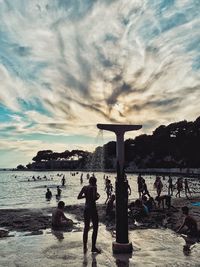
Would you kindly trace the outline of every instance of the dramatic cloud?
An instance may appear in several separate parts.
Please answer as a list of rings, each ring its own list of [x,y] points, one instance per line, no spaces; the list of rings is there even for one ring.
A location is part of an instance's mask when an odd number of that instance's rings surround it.
[[[95,126],[97,122],[112,123],[131,123],[144,125],[142,132],[150,133],[158,125],[185,119],[192,120],[199,116],[198,110],[200,95],[200,59],[199,2],[194,0],[175,0],[171,1],[161,0],[154,1],[150,0],[96,0],[50,0],[8,0],[0,2],[0,78],[1,82],[0,99],[2,114],[1,134],[3,139],[7,135],[29,134],[33,133],[63,135],[81,134],[85,136],[95,137],[98,131]]]

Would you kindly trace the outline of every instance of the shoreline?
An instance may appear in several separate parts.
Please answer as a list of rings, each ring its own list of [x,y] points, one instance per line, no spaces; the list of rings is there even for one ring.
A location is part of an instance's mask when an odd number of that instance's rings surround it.
[[[179,176],[191,178],[195,178],[200,179],[200,168],[181,168],[183,169],[177,168],[154,168],[136,169],[132,169],[130,168],[126,170],[127,175],[128,174],[134,174],[138,175],[140,173],[143,175],[148,175],[173,176]],[[67,172],[86,172],[90,173],[93,172],[116,173],[116,169],[104,169],[106,170],[98,169],[71,169],[20,169],[0,169],[0,171],[10,171],[15,172],[13,171],[20,172]]]
[[[9,232],[23,232],[27,235],[28,234],[24,232],[29,232],[28,235],[37,235],[43,234],[43,230],[51,228],[51,215],[53,208],[45,208],[41,209],[0,209],[0,215],[1,219],[0,224],[0,237],[9,237]],[[192,203],[196,202],[200,202],[200,196],[196,196],[189,199],[185,198],[172,198],[172,204],[177,210],[176,212],[173,208],[169,209],[158,209],[158,208],[154,211],[150,212],[150,215],[137,225],[129,217],[129,230],[140,229],[146,229],[167,228],[175,231],[182,222],[183,218],[181,210],[181,207],[187,205],[190,209],[190,214],[197,220],[198,224],[198,228],[200,229],[200,208],[197,206],[192,206]],[[79,224],[83,222],[83,218],[84,204],[77,204],[75,205],[66,205],[64,211],[67,215],[73,215]],[[97,206],[99,217],[99,223],[104,224],[107,230],[111,231],[115,230],[115,224],[114,220],[108,220],[105,213],[106,208],[106,204],[97,204]],[[76,224],[74,224],[74,228],[78,229],[77,228]]]

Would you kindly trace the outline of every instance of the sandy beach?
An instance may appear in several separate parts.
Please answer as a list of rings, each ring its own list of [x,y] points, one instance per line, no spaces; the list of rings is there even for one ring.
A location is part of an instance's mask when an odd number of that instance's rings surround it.
[[[10,231],[27,232],[34,235],[43,233],[42,230],[46,229],[51,228],[51,215],[53,208],[41,209],[1,209],[0,212],[1,221],[0,222],[0,227],[7,231],[8,236]],[[136,225],[130,217],[129,220],[129,228],[133,230],[134,229],[147,229],[151,228],[153,229],[163,227],[171,229],[176,230],[183,220],[183,216],[181,211],[181,207],[187,205],[190,209],[190,213],[197,221],[200,229],[200,208],[197,206],[193,206],[191,203],[200,202],[200,196],[197,197],[193,197],[189,199],[185,198],[172,198],[172,204],[176,209],[171,208],[167,209],[158,208],[150,213],[150,215],[141,223]],[[106,226],[108,230],[114,230],[115,226],[114,220],[108,220],[105,213],[106,205],[102,204],[97,205],[99,217],[99,221]],[[65,214],[71,214],[75,217],[77,221],[83,221],[83,216],[84,204],[78,205],[71,205],[65,206]],[[77,224],[74,224],[75,229]]]
[[[177,211],[173,209],[159,209],[151,213],[142,223],[134,224],[132,219],[129,219],[129,239],[133,244],[133,253],[128,255],[124,254],[114,255],[112,252],[112,243],[115,239],[114,235],[115,225],[114,221],[107,220],[105,213],[105,204],[97,204],[99,216],[99,232],[97,240],[97,244],[102,249],[102,253],[98,255],[94,255],[91,253],[84,254],[82,247],[83,215],[84,205],[69,205],[65,207],[65,214],[74,220],[74,227],[63,232],[51,230],[51,219],[52,207],[40,209],[0,209],[0,215],[1,219],[0,224],[0,266],[18,267],[33,267],[37,266],[44,267],[48,266],[53,267],[60,266],[79,267],[139,267],[148,266],[153,267],[186,266],[195,267],[200,266],[199,243],[193,243],[190,252],[186,254],[184,250],[185,242],[181,235],[174,232],[182,222],[183,218],[181,210],[182,206],[186,205],[190,207],[191,215],[195,217],[200,229],[200,208],[197,206],[192,206],[192,203],[199,202],[200,197],[194,197],[189,200],[185,198],[172,198],[172,205],[176,207]],[[91,231],[87,245],[91,246]]]

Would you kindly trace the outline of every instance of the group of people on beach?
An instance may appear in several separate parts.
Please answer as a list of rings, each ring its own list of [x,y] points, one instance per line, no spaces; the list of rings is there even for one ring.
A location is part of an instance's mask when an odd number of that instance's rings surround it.
[[[90,223],[92,220],[93,228],[92,241],[92,245],[91,252],[94,253],[99,253],[102,251],[96,247],[96,243],[98,231],[98,226],[99,222],[97,209],[96,206],[96,200],[98,200],[100,196],[98,192],[97,191],[97,183],[96,185],[97,180],[95,176],[91,176],[89,179],[89,185],[85,186],[83,186],[80,192],[77,197],[79,199],[85,198],[84,220],[83,242],[83,246],[84,252],[85,254],[87,252],[87,248],[88,234],[90,227]],[[65,204],[63,201],[59,201],[58,204],[57,208],[53,211],[52,216],[52,228],[55,230],[64,229],[67,227],[72,227],[73,223],[73,221],[67,218],[64,214],[64,210]]]
[[[171,204],[171,197],[173,193],[174,188],[171,177],[169,177],[168,184],[168,195],[162,195],[163,184],[161,180],[161,177],[157,176],[154,183],[154,186],[156,190],[156,195],[155,200],[150,194],[145,180],[140,173],[137,178],[138,190],[139,198],[132,202],[128,205],[129,213],[129,217],[134,219],[134,220],[138,221],[148,215],[151,211],[160,206],[164,209],[165,205],[169,209],[173,207],[174,208]],[[101,253],[100,249],[96,247],[96,243],[97,239],[99,219],[96,205],[96,201],[100,198],[100,196],[97,190],[97,180],[94,174],[88,179],[90,184],[83,186],[78,195],[76,199],[81,199],[85,198],[84,219],[83,242],[83,250],[85,254],[87,252],[88,234],[90,227],[90,222],[92,222],[93,227],[92,240],[92,244],[91,253]],[[72,227],[73,222],[64,215],[64,208],[65,204],[63,201],[59,201],[57,209],[53,212],[52,217],[52,225],[55,229],[59,229],[65,227]],[[114,208],[115,196],[113,187],[111,181],[108,176],[104,177],[105,183],[105,189],[107,196],[105,203],[106,205],[106,215],[113,219],[115,216]],[[182,209],[185,218],[183,224],[177,229],[177,233],[181,232],[181,231],[186,225],[187,229],[187,233],[190,237],[199,234],[196,220],[191,216],[189,214],[189,209],[185,205]],[[127,196],[131,194],[131,189],[129,185],[127,187]],[[180,179],[178,179],[176,183],[177,185],[177,192],[179,187]],[[127,177],[125,174],[124,181],[127,181]],[[191,191],[186,187],[187,193]]]
[[[188,183],[187,178],[184,179],[184,182],[182,177],[179,177],[176,182],[176,183],[173,184],[172,178],[170,175],[167,184],[168,182],[167,194],[165,194],[161,195],[163,191],[163,183],[160,176],[157,175],[153,184],[153,186],[156,191],[156,195],[155,199],[150,195],[145,179],[143,178],[141,174],[139,174],[137,178],[138,191],[139,197],[136,201],[131,203],[130,206],[131,211],[135,210],[134,209],[138,210],[139,208],[139,212],[137,212],[137,218],[141,218],[148,215],[149,212],[153,209],[162,207],[164,209],[165,205],[168,209],[172,208],[176,209],[171,205],[171,198],[173,195],[174,190],[177,189],[176,198],[178,195],[180,199],[181,195],[180,194],[183,190],[184,188],[185,194],[185,195],[188,199],[188,193],[191,197],[191,192]],[[163,177],[164,181],[165,177]]]

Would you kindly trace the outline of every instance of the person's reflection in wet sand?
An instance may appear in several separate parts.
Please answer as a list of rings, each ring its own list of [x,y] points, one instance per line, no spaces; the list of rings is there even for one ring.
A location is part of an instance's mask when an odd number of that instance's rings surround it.
[[[129,258],[133,257],[132,256],[132,254],[113,254],[114,257],[116,261],[116,266],[119,267],[129,267]]]
[[[97,267],[97,262],[96,258],[97,254],[93,254],[91,255],[92,257],[92,263],[91,267]]]
[[[191,253],[192,248],[193,248],[198,241],[198,240],[197,238],[193,238],[183,235],[181,235],[185,241],[185,245],[183,247],[183,252],[185,256],[189,256]]]
[[[88,265],[88,261],[87,254],[83,254],[84,256],[83,260],[82,267],[87,267]]]
[[[92,260],[91,263],[91,267],[97,267],[97,262],[96,258],[98,254],[94,253],[92,253],[91,256]],[[88,256],[85,252],[83,260],[82,267],[87,267],[88,266],[89,267],[88,262]]]
[[[62,242],[62,241],[64,238],[63,231],[52,230],[52,234],[58,239],[58,241]]]

